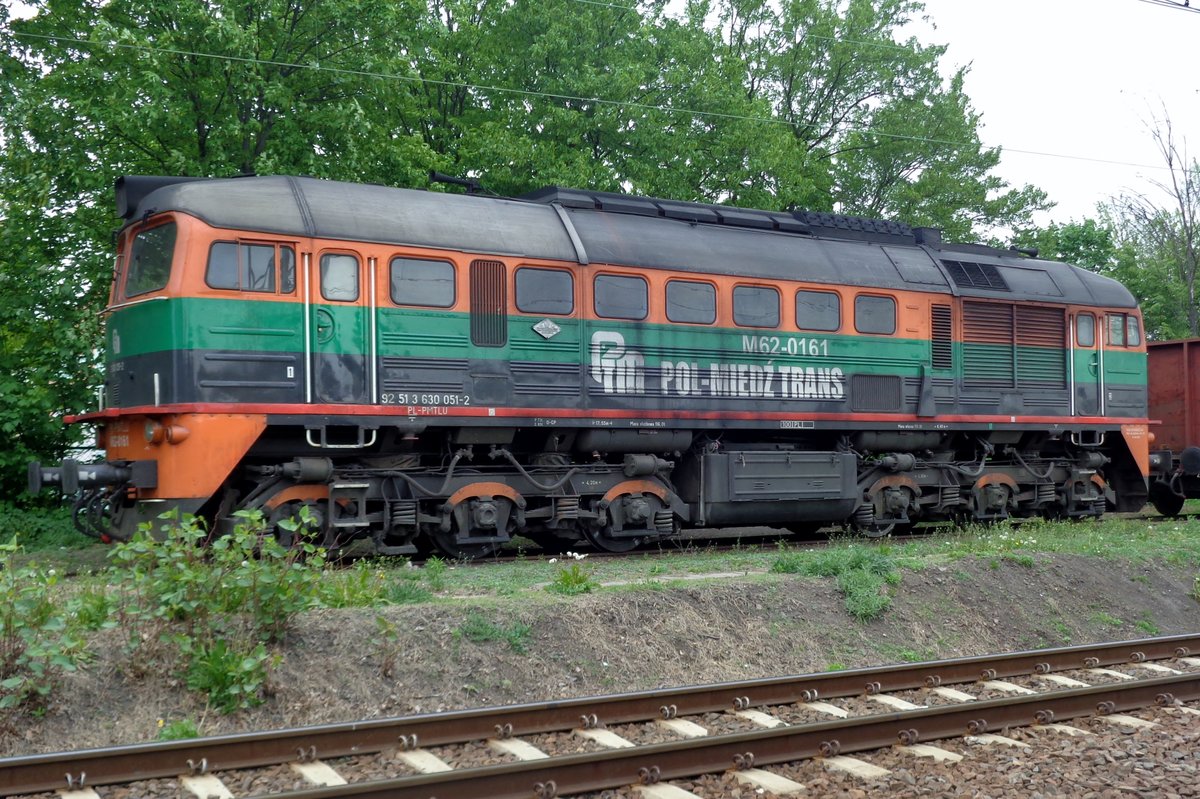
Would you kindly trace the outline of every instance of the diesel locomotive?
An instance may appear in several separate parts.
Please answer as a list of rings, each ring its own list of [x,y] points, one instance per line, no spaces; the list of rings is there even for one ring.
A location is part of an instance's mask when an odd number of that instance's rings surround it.
[[[78,497],[77,521],[98,537],[122,540],[169,509],[199,514],[219,533],[239,510],[258,509],[275,526],[305,507],[314,521],[310,534],[330,548],[364,537],[388,555],[432,549],[453,557],[484,556],[519,534],[554,549],[584,541],[617,552],[691,528],[762,524],[802,530],[840,522],[873,536],[922,520],[1094,516],[1144,505],[1154,460],[1147,418],[1146,350],[1137,303],[1112,279],[1028,252],[942,242],[938,230],[826,213],[753,210],[556,187],[509,199],[276,176],[211,179],[125,177],[116,185],[121,226],[107,319],[106,372],[100,409],[70,420],[95,425],[106,462],[30,468],[31,490],[50,484]]]

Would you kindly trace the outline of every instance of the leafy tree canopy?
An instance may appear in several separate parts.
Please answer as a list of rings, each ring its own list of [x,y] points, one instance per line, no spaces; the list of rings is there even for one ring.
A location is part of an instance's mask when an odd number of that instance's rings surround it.
[[[666,13],[664,0],[628,4],[564,0],[81,0],[33,0],[31,18],[11,21],[0,4],[0,245],[7,256],[0,264],[0,394],[10,399],[0,411],[0,429],[15,443],[0,454],[0,495],[15,492],[26,457],[59,455],[72,440],[59,424],[63,413],[85,409],[96,374],[99,325],[110,270],[111,184],[119,174],[229,175],[282,173],[422,187],[431,168],[476,177],[496,193],[511,195],[555,184],[781,209],[791,206],[891,217],[945,228],[948,239],[974,239],[984,227],[1027,225],[1031,212],[1046,207],[1046,195],[1031,187],[1010,188],[993,173],[1001,153],[979,142],[980,118],[963,91],[963,72],[942,78],[942,49],[899,38],[903,24],[924,10],[915,0],[690,0],[681,16]]]

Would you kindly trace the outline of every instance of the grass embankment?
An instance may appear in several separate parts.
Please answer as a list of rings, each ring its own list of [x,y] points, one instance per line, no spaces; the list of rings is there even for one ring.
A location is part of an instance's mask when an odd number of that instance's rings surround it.
[[[88,640],[99,629],[114,628],[126,639],[131,670],[139,663],[166,662],[215,708],[230,711],[257,703],[267,674],[281,655],[268,644],[281,639],[294,615],[315,607],[377,609],[397,605],[434,604],[461,606],[467,613],[454,635],[470,641],[495,641],[522,652],[531,630],[508,612],[532,603],[571,602],[575,595],[597,592],[667,591],[718,579],[779,585],[800,578],[835,579],[849,616],[865,622],[886,614],[906,572],[952,568],[954,563],[968,558],[995,570],[1007,565],[1034,569],[1048,555],[1084,556],[1112,563],[1111,569],[1152,562],[1200,570],[1200,519],[1043,522],[935,529],[928,537],[900,542],[837,536],[828,546],[779,545],[776,549],[664,548],[663,553],[598,560],[569,555],[555,560],[519,555],[514,561],[478,566],[433,560],[417,568],[402,559],[370,559],[340,569],[327,566],[317,552],[303,558],[268,547],[260,551],[260,526],[250,518],[236,534],[199,558],[191,544],[202,534],[191,527],[165,544],[142,539],[126,546],[77,548],[77,542],[55,532],[51,523],[30,512],[3,520],[5,534],[30,545],[24,552],[9,544],[0,573],[0,707],[35,709],[62,673],[89,659]],[[397,635],[389,620],[378,615],[377,644],[384,654]],[[1141,630],[1150,635],[1158,632],[1149,621]]]

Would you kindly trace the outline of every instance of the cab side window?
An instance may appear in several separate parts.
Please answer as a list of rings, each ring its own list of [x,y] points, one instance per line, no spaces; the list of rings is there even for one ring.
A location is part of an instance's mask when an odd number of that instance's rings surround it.
[[[1081,313],[1076,316],[1076,345],[1082,347],[1093,347],[1095,344],[1095,317],[1090,314]]]
[[[1108,344],[1112,346],[1135,347],[1142,343],[1142,337],[1138,318],[1130,314],[1109,314],[1107,318],[1108,328]]]
[[[206,284],[212,288],[261,293],[292,293],[295,289],[295,256],[292,247],[267,244],[254,244],[231,242],[217,242],[211,245],[206,272]]]

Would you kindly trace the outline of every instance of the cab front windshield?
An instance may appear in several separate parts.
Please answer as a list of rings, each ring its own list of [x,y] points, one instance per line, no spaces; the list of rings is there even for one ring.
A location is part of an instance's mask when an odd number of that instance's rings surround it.
[[[125,283],[124,296],[129,298],[163,289],[169,280],[175,247],[177,227],[173,221],[142,230],[137,234],[131,246]]]

